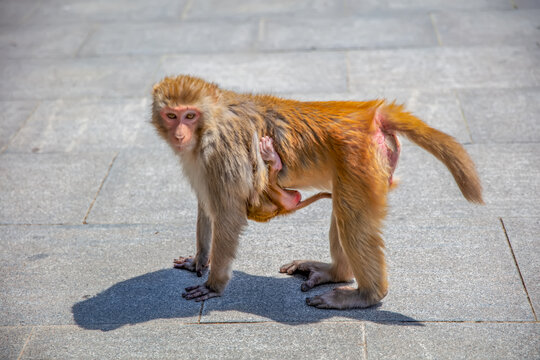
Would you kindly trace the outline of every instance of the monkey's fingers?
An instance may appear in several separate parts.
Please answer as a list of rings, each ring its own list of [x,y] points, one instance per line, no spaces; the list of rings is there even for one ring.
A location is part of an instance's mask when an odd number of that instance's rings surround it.
[[[280,267],[280,273],[286,273],[289,275],[295,274],[293,273],[297,272],[301,272],[306,273],[304,272],[309,272],[309,269],[305,268],[303,265],[303,261],[301,260],[296,260],[292,262],[284,265]]]
[[[211,298],[215,297],[220,296],[220,294],[209,289],[206,285],[202,284],[203,285],[198,285],[185,288],[186,292],[184,292],[181,296],[187,300],[194,300],[198,302]]]
[[[191,256],[187,257],[181,257],[177,259],[174,260],[174,264],[173,267],[178,269],[182,269],[194,272],[196,271],[196,266],[194,258]]]

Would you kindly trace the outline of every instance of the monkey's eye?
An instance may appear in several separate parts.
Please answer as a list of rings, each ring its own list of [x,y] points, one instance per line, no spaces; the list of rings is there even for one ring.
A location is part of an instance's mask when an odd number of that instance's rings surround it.
[[[175,119],[177,118],[176,114],[172,113],[168,113],[167,116],[169,119]]]
[[[189,113],[185,115],[186,119],[190,120],[194,118],[195,116],[195,114],[193,113]]]

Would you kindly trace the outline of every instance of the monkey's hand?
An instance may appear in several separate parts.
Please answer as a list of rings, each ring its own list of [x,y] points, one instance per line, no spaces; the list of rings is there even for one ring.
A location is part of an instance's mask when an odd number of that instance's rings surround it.
[[[197,285],[185,288],[185,292],[181,296],[187,300],[194,300],[198,302],[206,300],[210,298],[217,297],[221,296],[221,293],[214,291],[208,287],[207,287],[206,283],[201,285]]]
[[[187,270],[192,272],[196,272],[198,277],[202,276],[203,272],[208,266],[208,261],[204,261],[196,257],[191,256],[187,257],[181,257],[174,260],[174,268]]]
[[[277,173],[282,169],[282,163],[280,158],[277,152],[275,151],[272,138],[267,136],[262,138],[261,139],[259,145],[262,159],[269,164],[272,170]]]

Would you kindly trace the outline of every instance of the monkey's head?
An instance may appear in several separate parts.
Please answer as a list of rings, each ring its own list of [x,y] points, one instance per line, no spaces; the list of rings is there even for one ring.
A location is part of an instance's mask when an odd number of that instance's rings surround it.
[[[218,87],[201,79],[184,75],[174,77],[167,77],[153,86],[152,122],[160,134],[176,151],[181,152],[193,150],[197,143],[205,121],[216,117],[216,112],[219,107],[215,105],[220,100],[220,91]]]

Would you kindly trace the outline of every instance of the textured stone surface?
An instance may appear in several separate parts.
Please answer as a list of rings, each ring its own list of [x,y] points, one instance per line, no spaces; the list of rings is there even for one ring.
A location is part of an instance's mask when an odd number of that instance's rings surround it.
[[[3,29],[0,35],[0,51],[1,57],[14,58],[28,58],[69,57],[74,56],[92,30],[91,26],[69,25],[52,26],[34,25],[26,27],[10,27]]]
[[[92,223],[172,223],[194,224],[197,216],[197,202],[195,196],[183,175],[178,158],[174,155],[170,149],[165,148],[151,152],[139,150],[124,151],[118,156],[89,216],[87,222]]]
[[[423,89],[444,88],[479,88],[490,87],[495,88],[540,86],[540,49],[532,47],[498,46],[497,47],[479,46],[470,47],[375,50],[350,52],[348,56],[350,64],[350,86],[353,91],[368,89],[403,88],[419,88]]]
[[[432,28],[431,20],[427,14],[418,14],[406,18],[399,16],[388,16],[344,17],[338,22],[328,17],[317,18],[295,19],[282,18],[270,19],[264,23],[261,48],[274,50],[279,49],[335,49],[358,48],[372,48],[420,46],[433,46],[437,44],[437,40]]]
[[[492,320],[503,321],[513,319],[525,321],[534,319],[505,238],[501,223],[496,219],[467,221],[463,219],[449,220],[442,219],[422,220],[389,220],[384,232],[387,245],[387,256],[390,279],[390,290],[382,305],[371,309],[347,311],[321,311],[304,304],[305,298],[330,290],[336,285],[325,285],[305,293],[299,291],[303,276],[293,277],[277,273],[280,266],[294,259],[310,259],[329,262],[328,237],[328,221],[309,221],[306,215],[301,221],[290,224],[276,220],[268,224],[252,225],[246,231],[241,242],[238,258],[235,262],[233,278],[223,297],[206,301],[201,322],[233,322],[248,321],[309,322],[354,320],[415,322],[430,320],[455,321],[477,321]]]
[[[410,1],[390,0],[385,1],[373,0],[362,1],[350,0],[345,0],[345,6],[347,13],[364,14],[366,11],[387,13],[388,12],[398,12],[402,14],[409,12],[423,12],[443,9],[452,10],[467,10],[504,9],[508,10],[512,9],[511,2],[504,0],[458,0],[454,1],[436,0],[414,0]]]
[[[395,218],[457,217],[503,216],[537,216],[540,211],[538,205],[540,190],[537,178],[540,174],[540,156],[535,143],[523,144],[511,143],[513,144],[486,144],[465,146],[476,165],[484,190],[483,195],[486,206],[479,206],[468,203],[463,197],[454,180],[444,165],[428,153],[416,146],[408,146],[402,149],[400,161],[396,170],[396,177],[401,180],[399,187],[390,193],[390,217]]]
[[[172,262],[176,256],[193,254],[195,240],[194,227],[165,227],[156,225],[140,226],[119,225],[97,227],[80,225],[67,227],[49,226],[44,227],[4,226],[0,228],[0,258],[3,265],[0,270],[3,290],[0,294],[2,309],[1,325],[77,324],[80,328],[106,331],[132,324],[142,323],[157,319],[173,318],[178,322],[196,322],[202,304],[186,301],[180,296],[184,288],[199,279],[194,274],[173,269]]]
[[[13,140],[8,150],[14,152],[81,152],[111,150],[119,150],[129,146],[138,147],[159,146],[157,135],[151,142],[150,140],[155,131],[149,122],[150,118],[149,114],[150,102],[147,98],[142,99],[114,99],[110,100],[94,99],[45,101],[41,103],[25,126]]]
[[[538,18],[540,18],[540,10],[532,9],[515,11],[517,10],[496,11],[488,12],[484,11],[462,12],[446,12],[434,14],[435,25],[440,35],[443,44],[448,46],[463,45],[501,44],[514,45],[520,44],[534,46],[540,37],[540,32]]]
[[[515,255],[526,287],[533,306],[538,317],[540,310],[540,237],[537,235],[540,234],[540,218],[504,218],[503,221],[507,231],[508,237]]]
[[[39,224],[82,223],[85,216],[106,174],[114,153],[101,153],[72,155],[57,153],[55,154],[5,154],[0,157],[0,224]]]
[[[324,52],[315,53],[235,54],[177,56],[164,57],[162,69],[157,76],[185,73],[199,76],[217,83],[222,87],[230,90],[256,92],[336,92],[345,91],[347,84],[345,62],[345,58],[342,53]]]
[[[134,356],[147,359],[177,359],[180,354],[188,358],[223,359],[265,359],[269,358],[322,359],[335,357],[342,358],[362,358],[364,353],[363,344],[363,325],[357,324],[282,325],[278,324],[194,325],[184,325],[171,322],[157,322],[146,325],[127,327],[115,332],[95,332],[85,331],[72,327],[45,327],[37,330],[32,342],[25,351],[22,359],[38,357],[70,359],[90,359],[101,358],[130,359]]]
[[[150,26],[147,24],[133,23],[102,25],[82,49],[81,54],[89,56],[123,54],[145,54],[180,53],[178,54],[205,52],[227,52],[251,49],[257,39],[259,25],[257,21],[233,23],[224,21],[211,21],[204,23],[191,21],[180,23],[155,23]]]
[[[0,327],[0,358],[5,359],[18,359],[19,356],[31,332],[32,328],[30,327]]]
[[[247,2],[240,0],[232,0],[225,2],[218,0],[200,0],[194,2],[185,11],[184,17],[188,19],[197,18],[208,18],[223,17],[227,18],[234,17],[299,15],[327,15],[332,14],[337,15],[341,14],[342,8],[342,1],[312,0],[277,0],[273,1],[257,0]]]
[[[143,21],[147,20],[168,21],[178,21],[188,0],[157,0],[150,3],[144,0],[120,0],[112,2],[105,0],[96,0],[90,1],[78,0],[74,1],[58,0],[48,0],[41,3],[34,13],[29,17],[31,22],[60,23],[101,22],[128,21]]]
[[[37,107],[37,101],[0,101],[0,150],[7,146],[10,141],[23,126],[29,117]]]
[[[3,26],[10,25],[14,25],[22,23],[27,20],[29,16],[33,14],[36,10],[39,4],[32,0],[22,0],[18,1],[4,1],[0,2],[0,24]]]
[[[366,324],[366,337],[368,358],[377,359],[417,359],[421,358],[454,359],[517,359],[537,359],[540,355],[540,327],[539,323],[527,324],[491,324],[442,323],[438,324],[425,324],[425,326],[410,326]]]
[[[540,137],[540,102],[536,101],[540,98],[540,88],[531,89],[489,90],[459,90],[459,98],[474,142],[479,143],[502,142],[537,142]]]
[[[0,98],[5,99],[55,99],[59,97],[79,98],[84,97],[125,97],[133,96],[142,97],[150,93],[152,81],[152,75],[158,66],[158,59],[142,57],[135,59],[131,57],[123,57],[119,58],[92,58],[60,60],[44,59],[6,60],[0,62],[0,72],[4,80],[0,83]]]

